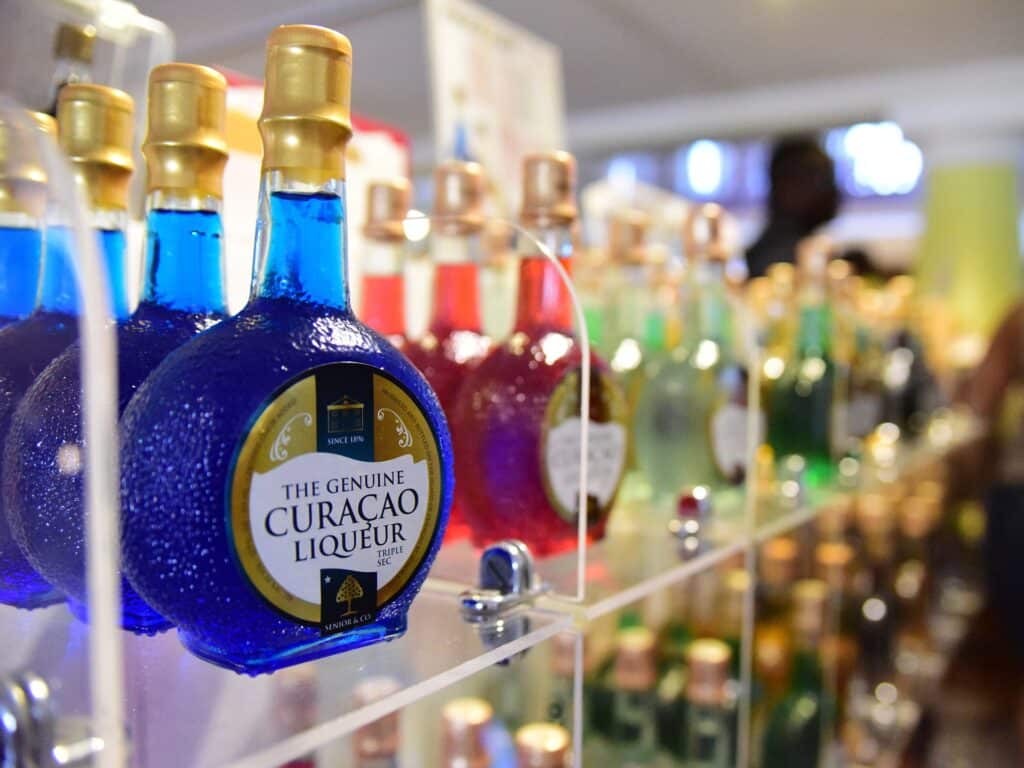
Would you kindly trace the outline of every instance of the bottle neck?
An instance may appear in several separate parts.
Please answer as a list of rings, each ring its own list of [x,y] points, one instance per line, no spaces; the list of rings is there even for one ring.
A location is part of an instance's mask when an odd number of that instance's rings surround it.
[[[817,692],[821,690],[823,676],[820,661],[815,650],[816,645],[812,642],[804,642],[798,638],[797,645],[793,655],[791,678],[791,689],[795,691]]]
[[[148,199],[147,234],[142,301],[185,312],[201,314],[226,314],[227,310],[224,281],[223,232],[219,200],[178,199],[155,192]]]
[[[327,307],[346,313],[350,310],[347,276],[347,246],[345,226],[345,181],[338,179],[314,188],[307,184],[290,180],[279,171],[265,172],[262,182],[257,229],[257,265],[253,295],[257,299],[284,299]]]
[[[697,294],[695,306],[695,315],[693,319],[694,341],[707,340],[715,341],[721,346],[727,346],[731,343],[732,329],[731,309],[725,283],[725,266],[722,261],[706,259],[698,262],[695,283]]]
[[[72,230],[62,223],[47,227],[45,239],[45,251],[39,293],[38,308],[47,311],[77,315],[79,310],[79,295],[73,254],[74,242]],[[114,319],[120,321],[126,319],[129,313],[126,241],[124,231],[125,211],[102,210],[92,212],[92,225],[97,237],[97,244],[101,261],[106,271],[110,301],[110,313]]]
[[[19,319],[29,314],[34,307],[39,279],[40,262],[42,255],[43,239],[38,220],[28,215],[17,213],[0,213],[0,319]]]
[[[365,246],[365,258],[363,263],[361,320],[376,331],[387,336],[403,336],[405,332],[404,311],[404,278],[402,272],[402,258],[404,249],[401,243],[397,243],[369,240]]]
[[[803,356],[828,356],[830,351],[831,315],[825,302],[823,292],[814,288],[804,292],[801,302],[798,341],[798,352]]]
[[[481,254],[480,235],[458,236],[437,235],[432,242],[432,253],[436,267],[434,283],[434,299],[430,329],[433,334],[440,335],[455,330],[480,331],[479,290],[477,264]]]
[[[561,265],[572,276],[573,244],[571,233],[568,227],[560,226],[529,232],[532,237],[520,237],[520,261],[519,292],[515,330],[523,333],[555,332],[571,335],[573,327],[573,307],[570,292],[556,268],[537,246],[534,239],[545,245],[559,260]]]

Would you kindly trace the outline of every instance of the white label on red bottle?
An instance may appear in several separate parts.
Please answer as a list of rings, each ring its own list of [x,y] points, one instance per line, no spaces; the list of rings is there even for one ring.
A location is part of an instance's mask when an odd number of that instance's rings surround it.
[[[608,374],[595,370],[592,375],[590,418],[588,422],[588,460],[587,493],[588,524],[592,525],[607,516],[625,470],[628,439],[625,398]],[[556,512],[563,520],[572,523],[577,517],[580,474],[581,429],[579,397],[580,376],[577,370],[563,379],[553,393],[547,409],[542,437],[541,458],[543,480],[549,501]]]

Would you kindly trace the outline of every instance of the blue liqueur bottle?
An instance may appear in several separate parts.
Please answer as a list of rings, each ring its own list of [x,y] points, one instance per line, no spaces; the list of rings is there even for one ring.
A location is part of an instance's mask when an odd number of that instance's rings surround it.
[[[56,136],[56,122],[49,116],[35,111],[0,119],[0,329],[31,314],[36,302],[42,251],[42,234],[41,227],[46,205],[46,174],[31,143],[34,139],[29,132],[38,130],[50,137]]]
[[[406,629],[406,615],[441,542],[452,496],[452,444],[439,402],[421,375],[380,335],[358,321],[349,306],[344,202],[345,148],[350,135],[351,46],[345,36],[320,27],[298,25],[277,27],[268,40],[264,104],[260,122],[264,153],[256,270],[252,299],[244,310],[171,353],[139,390],[123,416],[123,567],[130,583],[160,613],[178,625],[183,643],[199,657],[253,675],[398,636]]]
[[[125,237],[122,229],[133,165],[131,160],[133,103],[127,93],[96,85],[72,84],[62,89],[58,107],[58,139],[74,173],[76,182],[87,198],[91,220],[108,273],[112,316],[124,317],[127,312],[125,265]],[[48,224],[37,307],[29,317],[0,331],[0,443],[7,443],[15,408],[39,374],[77,338],[78,290],[71,254],[72,234],[66,223],[56,219]],[[0,577],[0,601],[28,609],[64,600],[63,595],[36,572],[13,539],[5,506],[14,489],[6,477],[4,462],[0,462]],[[80,452],[73,445],[50,455],[49,462],[72,473],[80,465]]]
[[[223,171],[227,157],[225,135],[226,81],[217,71],[204,67],[174,63],[157,66],[149,76],[148,133],[142,148],[147,160],[148,225],[143,294],[134,314],[118,321],[118,405],[121,412],[146,377],[168,354],[189,339],[226,316],[220,212]],[[84,494],[81,450],[73,472],[53,458],[83,444],[80,390],[81,351],[77,341],[47,367],[28,391],[15,413],[4,458],[7,489],[7,514],[15,540],[40,575],[67,595],[73,613],[86,618]],[[150,608],[126,582],[122,586],[122,626],[147,635],[170,627],[170,623]]]

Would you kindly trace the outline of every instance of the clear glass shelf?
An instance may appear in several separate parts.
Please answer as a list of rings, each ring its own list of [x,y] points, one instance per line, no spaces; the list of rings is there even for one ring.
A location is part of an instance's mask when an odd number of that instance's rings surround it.
[[[132,765],[148,768],[195,767],[276,768],[387,714],[458,682],[546,640],[572,624],[568,616],[537,610],[512,612],[500,626],[483,627],[464,622],[454,596],[427,588],[412,605],[407,634],[396,640],[254,678],[239,675],[203,662],[186,652],[173,631],[149,638],[124,634],[129,742]],[[87,627],[75,620],[62,605],[28,613],[0,607],[0,643],[12,668],[29,669],[51,681],[62,715],[87,715],[89,706]],[[355,688],[373,677],[393,680],[392,691],[368,704],[357,701]]]

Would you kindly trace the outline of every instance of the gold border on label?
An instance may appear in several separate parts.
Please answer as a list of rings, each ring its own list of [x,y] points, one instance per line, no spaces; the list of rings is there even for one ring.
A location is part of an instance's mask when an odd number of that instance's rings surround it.
[[[312,438],[290,442],[290,458],[316,451],[316,375],[319,369],[313,369],[264,405],[241,446],[233,469],[228,517],[230,524],[229,538],[233,543],[242,570],[256,590],[279,611],[300,621],[315,625],[321,622],[321,606],[293,595],[276,580],[259,557],[252,534],[249,501],[253,473],[267,461],[272,442],[289,421],[306,413],[312,414],[312,426],[298,426],[312,431]],[[364,363],[333,363],[319,368],[340,365],[368,369],[372,378],[375,412],[369,415],[374,424],[375,461],[411,454],[414,461],[427,460],[429,492],[422,531],[404,565],[392,579],[377,589],[377,609],[398,595],[418,570],[429,549],[439,521],[441,500],[441,461],[436,438],[422,410],[400,385]],[[399,415],[411,442],[408,446],[399,445],[395,438],[400,436],[393,423],[378,415],[383,407]]]

